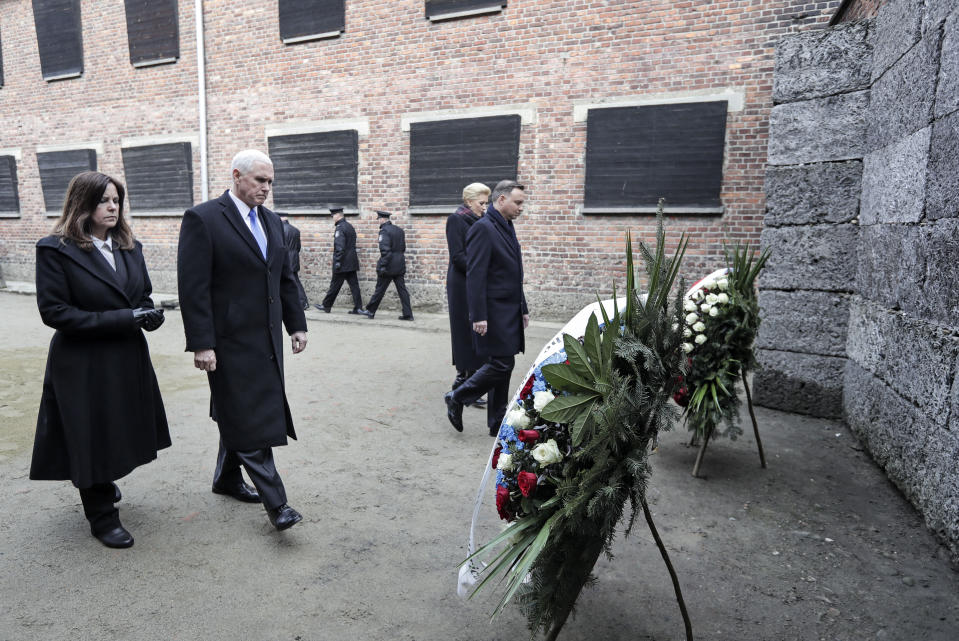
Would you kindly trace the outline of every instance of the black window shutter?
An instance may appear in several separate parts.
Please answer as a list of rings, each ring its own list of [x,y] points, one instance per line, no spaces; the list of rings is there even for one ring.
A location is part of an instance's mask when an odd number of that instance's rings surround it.
[[[269,155],[274,164],[275,180],[273,192],[273,199],[276,209],[299,209],[322,210],[332,206],[347,207],[356,207],[358,203],[358,134],[356,130],[338,131],[276,136],[270,137],[268,141]]]
[[[661,196],[669,206],[720,207],[727,106],[725,101],[589,109],[587,131],[585,195],[584,202],[585,207],[622,207],[655,206]]]
[[[80,4],[80,0],[33,0],[33,9],[43,78],[48,80],[66,76],[70,77],[81,74],[83,70],[83,59]]]
[[[193,196],[192,148],[190,143],[184,142],[131,147],[126,147],[121,150],[128,197],[131,212],[184,209],[194,205]]]
[[[507,0],[425,0],[427,17],[460,12],[471,11],[494,8],[502,8],[507,6]]]
[[[91,149],[78,149],[69,151],[40,152],[36,155],[45,205],[47,212],[56,212],[61,209],[70,182],[74,176],[82,172],[96,169],[96,151]]]
[[[521,119],[519,115],[508,115],[441,121],[412,123],[410,130],[410,206],[447,206],[462,203],[462,189],[470,183],[481,182],[492,188],[502,179],[516,179],[517,173]]]
[[[136,65],[158,61],[177,59],[179,55],[178,13],[176,0],[125,0],[125,7],[128,41],[131,64]]]
[[[279,0],[279,16],[280,36],[283,41],[294,39],[307,38],[314,35],[343,31],[345,27],[345,0]]]
[[[16,166],[16,160],[14,156],[6,155],[8,156],[0,156],[0,214],[19,214],[20,210],[18,191],[18,184]]]

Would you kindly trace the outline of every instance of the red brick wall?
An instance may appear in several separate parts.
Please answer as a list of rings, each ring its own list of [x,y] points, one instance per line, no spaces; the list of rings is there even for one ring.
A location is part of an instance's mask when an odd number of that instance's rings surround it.
[[[424,19],[423,0],[346,0],[346,31],[338,38],[287,46],[280,43],[275,2],[204,1],[209,121],[209,188],[213,197],[228,186],[229,159],[242,147],[266,148],[265,126],[299,121],[368,118],[370,135],[360,136],[359,217],[354,219],[361,256],[361,278],[370,278],[375,257],[375,209],[390,209],[407,234],[410,287],[416,308],[442,304],[447,257],[444,233],[445,216],[407,215],[409,134],[400,128],[401,116],[427,111],[523,105],[535,109],[535,122],[522,126],[519,177],[528,187],[528,207],[516,226],[524,251],[528,294],[535,314],[561,316],[609,289],[613,278],[623,274],[623,231],[632,228],[635,238],[650,239],[656,221],[650,216],[582,216],[574,208],[582,204],[586,123],[573,121],[573,102],[600,102],[624,97],[731,88],[744,93],[744,109],[729,113],[723,192],[724,216],[669,216],[668,231],[692,235],[685,271],[693,279],[720,263],[722,239],[758,241],[764,208],[763,185],[775,42],[787,32],[825,25],[840,0],[818,2],[723,0],[712,2],[543,0],[513,1],[502,13],[433,24]],[[23,156],[18,164],[22,217],[0,220],[0,262],[8,279],[31,276],[33,244],[53,223],[44,215],[35,154],[36,146],[81,141],[101,142],[100,169],[123,179],[119,142],[125,136],[198,135],[193,2],[180,0],[180,61],[136,70],[129,63],[122,3],[83,0],[84,76],[51,83],[42,81],[30,1],[8,0],[0,14],[5,84],[0,90],[0,148],[20,147]],[[133,219],[134,231],[144,243],[156,288],[170,291],[174,284],[177,217]],[[332,223],[328,217],[293,217],[302,234],[301,278],[315,297],[328,283]],[[199,152],[194,149],[195,197],[200,198]]]

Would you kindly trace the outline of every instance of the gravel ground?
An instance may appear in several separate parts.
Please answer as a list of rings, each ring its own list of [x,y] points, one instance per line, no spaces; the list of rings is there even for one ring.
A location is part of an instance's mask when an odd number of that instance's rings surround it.
[[[286,357],[289,397],[300,440],[275,452],[293,506],[304,514],[304,522],[283,533],[274,532],[259,506],[239,503],[209,492],[218,434],[207,417],[207,383],[183,351],[182,325],[177,311],[149,339],[175,445],[121,481],[120,517],[137,540],[132,550],[108,550],[90,536],[75,489],[66,482],[30,482],[27,477],[49,329],[41,324],[33,297],[0,292],[0,484],[0,640],[106,640],[513,640],[528,637],[524,619],[514,607],[490,623],[494,591],[464,602],[455,595],[457,565],[463,558],[473,499],[491,445],[482,411],[466,409],[466,432],[458,435],[446,423],[442,396],[452,379],[446,316],[422,314],[406,324],[385,308],[374,322],[335,312],[310,312],[309,346],[302,355]],[[770,467],[761,470],[752,437],[711,443],[704,465],[705,481],[689,476],[695,456],[682,430],[667,434],[655,455],[650,497],[657,524],[672,556],[698,640],[842,640],[863,639],[953,641],[959,637],[959,574],[911,508],[841,423],[756,409]],[[597,583],[582,594],[576,614],[559,637],[565,641],[683,639],[683,628],[667,573],[642,518],[630,536],[614,543],[614,560],[601,559],[596,569]],[[518,357],[514,386],[558,324],[533,323],[527,340],[532,353]],[[499,529],[490,495],[484,513],[483,538]]]

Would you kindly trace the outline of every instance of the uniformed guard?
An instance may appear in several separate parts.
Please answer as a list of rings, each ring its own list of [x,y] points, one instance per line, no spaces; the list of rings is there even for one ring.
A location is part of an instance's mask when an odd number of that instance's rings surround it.
[[[404,276],[406,271],[405,258],[405,235],[402,229],[390,222],[391,212],[376,210],[378,218],[381,222],[378,242],[381,256],[377,263],[377,283],[373,294],[367,305],[368,318],[372,320],[390,282],[394,282],[402,307],[402,314],[398,319],[410,321],[414,320],[411,307],[409,294],[404,281]]]
[[[328,290],[321,304],[315,305],[317,309],[329,313],[345,279],[348,284],[353,298],[353,308],[348,314],[368,315],[362,304],[362,298],[357,273],[359,263],[356,251],[356,233],[353,227],[345,218],[342,208],[330,208],[334,223],[334,234],[332,268],[332,279]]]

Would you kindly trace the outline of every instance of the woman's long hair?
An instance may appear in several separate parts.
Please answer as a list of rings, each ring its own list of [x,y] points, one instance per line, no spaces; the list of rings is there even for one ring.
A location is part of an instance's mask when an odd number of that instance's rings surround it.
[[[98,206],[108,184],[113,183],[117,191],[119,202],[116,225],[109,232],[120,249],[132,250],[134,238],[123,212],[125,189],[119,181],[103,173],[92,171],[87,171],[76,175],[69,184],[64,202],[62,214],[55,224],[52,233],[62,239],[69,239],[79,248],[89,252],[92,248],[90,218]]]

